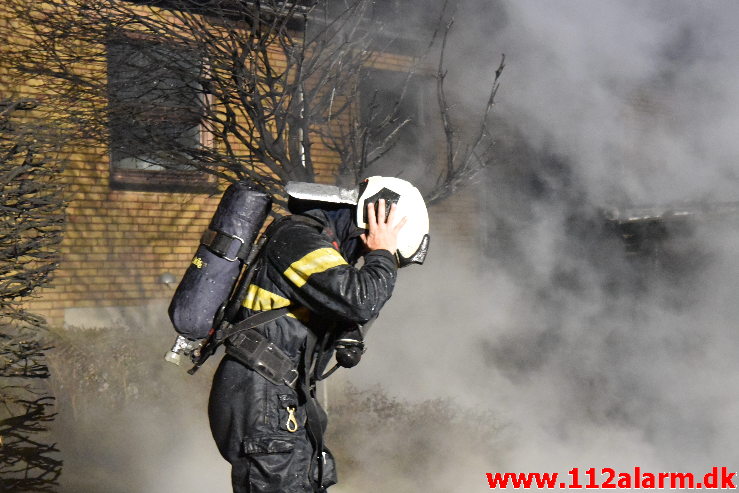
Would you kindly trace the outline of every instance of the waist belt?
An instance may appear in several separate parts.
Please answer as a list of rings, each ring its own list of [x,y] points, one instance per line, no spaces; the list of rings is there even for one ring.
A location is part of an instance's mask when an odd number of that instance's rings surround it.
[[[276,319],[288,313],[287,307],[255,314],[238,323],[222,328],[219,339],[226,341],[226,353],[262,376],[272,383],[279,385],[283,384],[295,388],[299,373],[295,365],[286,353],[255,329],[255,327]]]

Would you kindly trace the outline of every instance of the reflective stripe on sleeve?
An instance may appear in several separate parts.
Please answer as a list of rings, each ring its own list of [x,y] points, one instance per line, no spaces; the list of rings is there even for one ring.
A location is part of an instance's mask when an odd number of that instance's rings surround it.
[[[296,287],[302,287],[311,275],[320,273],[337,266],[347,264],[344,258],[335,250],[331,248],[322,248],[313,251],[293,263],[285,270],[284,274]]]

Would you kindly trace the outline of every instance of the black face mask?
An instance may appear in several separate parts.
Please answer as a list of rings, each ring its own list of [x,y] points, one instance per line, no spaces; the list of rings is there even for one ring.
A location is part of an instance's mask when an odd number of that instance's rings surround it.
[[[332,226],[339,242],[339,250],[342,256],[351,264],[355,263],[365,252],[365,246],[360,237],[364,230],[357,227],[354,222],[354,207],[343,207],[335,210],[324,211]]]

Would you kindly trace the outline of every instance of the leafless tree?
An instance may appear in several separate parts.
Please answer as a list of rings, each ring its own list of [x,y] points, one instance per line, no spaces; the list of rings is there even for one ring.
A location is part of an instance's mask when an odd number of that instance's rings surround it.
[[[53,420],[53,401],[44,382],[49,376],[44,354],[48,347],[42,342],[46,324],[43,318],[25,310],[22,305],[37,289],[47,283],[57,264],[57,253],[63,230],[63,198],[57,180],[61,170],[61,163],[45,142],[58,141],[57,137],[44,139],[47,134],[39,125],[26,122],[17,114],[32,110],[35,104],[30,101],[0,101],[0,237],[0,403],[0,475],[3,491],[52,491],[61,470],[61,461],[54,456],[57,450],[54,444],[44,443],[43,433],[48,423]]]
[[[315,181],[327,167],[328,152],[341,158],[339,182],[353,185],[387,154],[415,116],[402,114],[401,102],[407,95],[408,82],[420,73],[434,74],[427,56],[434,41],[441,46],[437,73],[442,139],[447,146],[446,163],[428,162],[424,174],[440,174],[426,195],[432,202],[443,199],[488,162],[492,141],[488,121],[503,64],[497,71],[476,137],[465,144],[460,125],[454,125],[444,88],[445,72],[443,55],[452,21],[442,14],[443,23],[415,36],[429,38],[416,44],[419,49],[400,56],[397,69],[408,74],[392,104],[376,105],[371,94],[363,96],[368,104],[360,104],[360,87],[368,67],[374,66],[392,36],[377,7],[389,7],[391,2],[356,0],[344,2],[319,1],[155,0],[144,1],[52,0],[41,2],[6,0],[23,29],[13,32],[14,39],[24,38],[6,57],[15,74],[42,78],[49,104],[81,143],[93,140],[110,145],[112,161],[123,167],[195,169],[229,180],[248,178],[262,184],[280,200],[285,180]]]
[[[490,128],[491,114],[499,87],[500,78],[505,66],[505,55],[501,56],[501,61],[495,72],[489,94],[473,137],[467,140],[461,138],[457,127],[452,123],[451,110],[447,95],[445,84],[447,74],[444,57],[449,33],[454,23],[454,19],[450,18],[446,23],[444,27],[436,77],[438,106],[445,138],[446,150],[443,171],[439,174],[434,189],[425,197],[429,203],[439,202],[453,193],[457,188],[470,180],[483,168],[492,162],[495,142]]]

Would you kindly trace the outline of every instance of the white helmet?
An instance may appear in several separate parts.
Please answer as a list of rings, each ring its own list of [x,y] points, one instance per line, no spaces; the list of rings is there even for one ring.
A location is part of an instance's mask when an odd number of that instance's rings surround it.
[[[367,221],[367,204],[375,203],[380,199],[384,199],[387,205],[386,214],[389,214],[389,207],[391,203],[396,203],[396,218],[406,217],[407,221],[398,234],[397,253],[399,266],[403,267],[412,263],[423,264],[428,251],[429,241],[429,220],[426,206],[420,191],[406,180],[392,177],[373,176],[365,180],[360,184],[356,212],[356,220],[357,226],[364,229],[368,228]]]
[[[332,205],[356,205],[355,220],[357,226],[362,230],[368,229],[366,213],[368,204],[384,198],[387,205],[386,214],[389,214],[389,204],[396,203],[396,214],[398,218],[407,217],[407,222],[399,232],[396,255],[400,268],[415,262],[422,265],[427,255],[429,243],[429,220],[425,203],[419,190],[406,180],[392,177],[373,176],[365,180],[356,189],[346,189],[331,185],[301,182],[287,182],[285,189],[289,199],[288,208],[292,213],[299,213],[315,206],[325,207]]]

